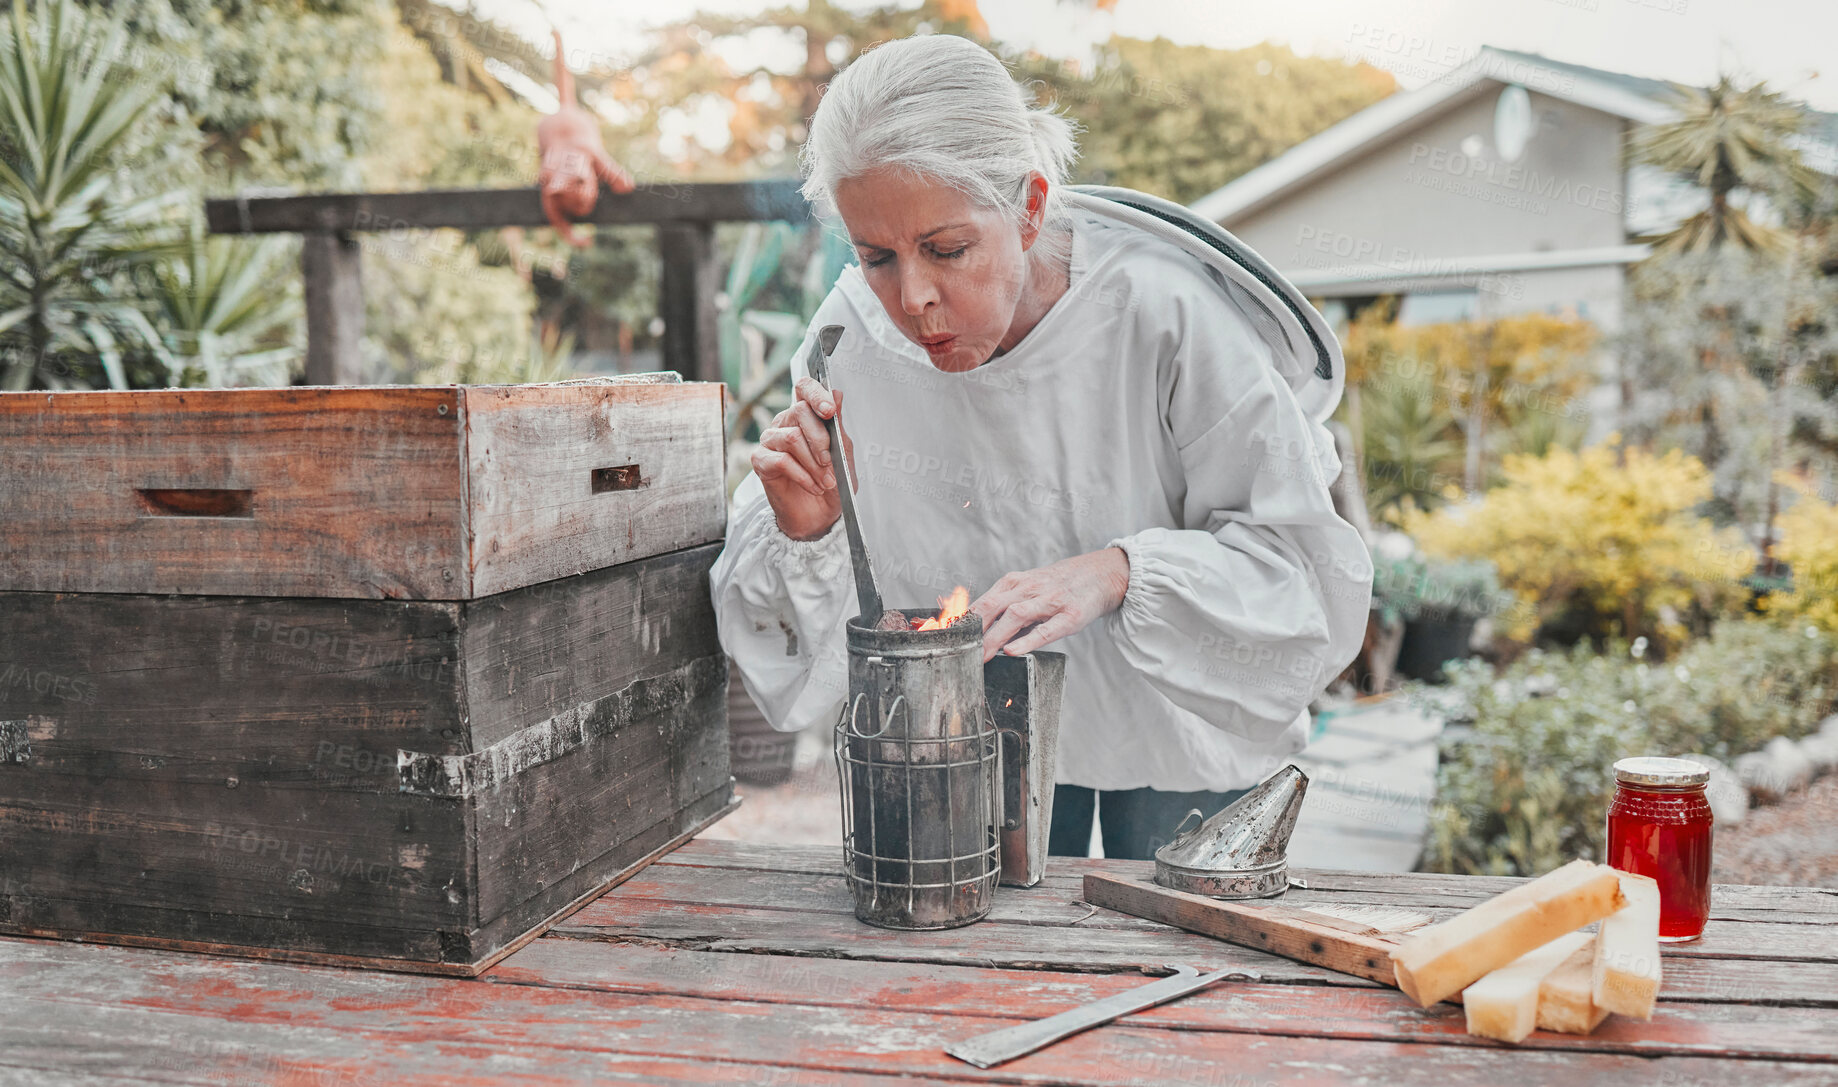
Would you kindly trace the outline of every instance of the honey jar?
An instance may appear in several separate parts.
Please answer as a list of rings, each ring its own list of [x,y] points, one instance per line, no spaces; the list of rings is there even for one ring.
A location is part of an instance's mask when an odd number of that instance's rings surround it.
[[[1706,793],[1710,770],[1698,762],[1662,757],[1632,757],[1614,762],[1616,789],[1607,814],[1607,864],[1619,870],[1653,878],[1658,884],[1661,901],[1659,939],[1666,942],[1682,942],[1700,938],[1709,917],[1713,820]]]

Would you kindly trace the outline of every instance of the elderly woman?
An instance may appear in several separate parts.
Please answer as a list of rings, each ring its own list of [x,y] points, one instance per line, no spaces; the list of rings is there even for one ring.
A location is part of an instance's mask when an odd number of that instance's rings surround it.
[[[804,149],[805,196],[845,230],[858,255],[810,323],[847,329],[830,362],[833,393],[797,373],[794,404],[764,434],[737,496],[726,544],[711,577],[722,642],[766,716],[781,730],[835,722],[847,691],[844,624],[857,610],[838,494],[838,455],[849,457],[863,529],[888,606],[924,606],[962,584],[985,625],[984,658],[1051,647],[1068,655],[1050,852],[1084,856],[1096,814],[1106,856],[1146,858],[1194,806],[1209,813],[1280,766],[1307,741],[1308,703],[1356,653],[1365,629],[1370,566],[1359,534],[1335,513],[1326,485],[1340,470],[1329,436],[1273,367],[1269,317],[1243,290],[1163,238],[1077,209],[1062,186],[1076,151],[1070,121],[1029,104],[1000,60],[964,38],[924,35],[869,50],[828,86]],[[829,447],[824,419],[844,421],[844,451]]]

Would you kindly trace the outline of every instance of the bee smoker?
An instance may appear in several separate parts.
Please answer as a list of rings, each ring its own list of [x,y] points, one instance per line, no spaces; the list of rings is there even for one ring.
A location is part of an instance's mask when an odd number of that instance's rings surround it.
[[[860,614],[846,624],[849,691],[833,737],[841,787],[845,869],[859,920],[894,929],[937,929],[969,924],[987,915],[997,880],[1033,885],[1044,867],[1051,810],[1059,699],[1064,660],[1061,654],[1034,654],[984,675],[981,617],[963,614],[935,630],[912,630],[914,619],[938,618],[938,610],[884,611],[854,505],[854,482],[846,457],[837,459],[840,513],[847,533]],[[829,324],[812,339],[804,354],[807,371],[821,386],[829,386],[828,361],[846,330]],[[824,421],[832,449],[844,448],[837,417]],[[984,682],[1000,693],[1001,724],[992,713]],[[1001,736],[1007,735],[1013,749],[1005,777]],[[1014,796],[1004,820],[1004,791]]]
[[[1063,655],[1043,653],[1007,660],[985,680],[980,617],[967,615],[938,630],[878,629],[853,618],[846,627],[850,692],[836,728],[835,749],[841,783],[845,870],[859,920],[881,927],[910,930],[950,928],[975,922],[988,914],[997,881],[1032,884],[1044,863]],[[992,711],[986,681],[997,694],[1003,728]],[[905,610],[907,620],[931,617],[936,610]],[[1004,792],[1013,796],[1006,821]]]
[[[981,618],[971,615],[933,631],[874,629],[853,618],[846,627],[850,693],[838,723],[835,748],[842,788],[845,872],[853,889],[857,917],[869,924],[896,929],[946,929],[980,920],[989,910],[1000,867],[996,828],[1000,818],[999,743],[983,690]],[[932,613],[908,610],[908,620]]]

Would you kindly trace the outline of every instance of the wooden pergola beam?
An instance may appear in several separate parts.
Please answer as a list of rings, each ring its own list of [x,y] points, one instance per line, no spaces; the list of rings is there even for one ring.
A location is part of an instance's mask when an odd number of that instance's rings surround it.
[[[547,225],[536,188],[523,189],[424,191],[393,193],[341,193],[264,197],[241,197],[207,200],[204,208],[209,231],[219,234],[361,232],[443,228],[474,230],[511,226],[538,227]],[[811,215],[794,179],[643,187],[625,195],[602,190],[593,213],[579,221],[600,226],[678,222],[767,221],[807,222]]]
[[[214,199],[205,202],[207,228],[218,234],[298,233],[303,235],[302,267],[307,315],[306,381],[319,386],[362,383],[360,349],[365,319],[357,233],[440,229],[474,230],[548,226],[536,188],[523,189],[353,193]],[[720,282],[713,236],[715,222],[810,221],[811,215],[794,179],[645,187],[624,195],[602,190],[593,213],[580,222],[597,225],[655,225],[661,264],[659,312],[665,323],[662,351],[666,366],[693,380],[722,381],[716,329],[715,298]]]

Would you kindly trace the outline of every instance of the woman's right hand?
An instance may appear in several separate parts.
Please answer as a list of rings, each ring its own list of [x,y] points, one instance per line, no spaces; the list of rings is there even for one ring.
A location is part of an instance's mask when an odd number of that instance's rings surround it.
[[[816,380],[806,376],[795,384],[793,406],[776,416],[752,455],[750,464],[761,482],[781,530],[792,539],[809,540],[826,535],[841,514],[836,472],[825,421],[835,415],[840,423],[841,391],[826,392]],[[853,446],[845,430],[841,430],[844,449],[853,478]]]

